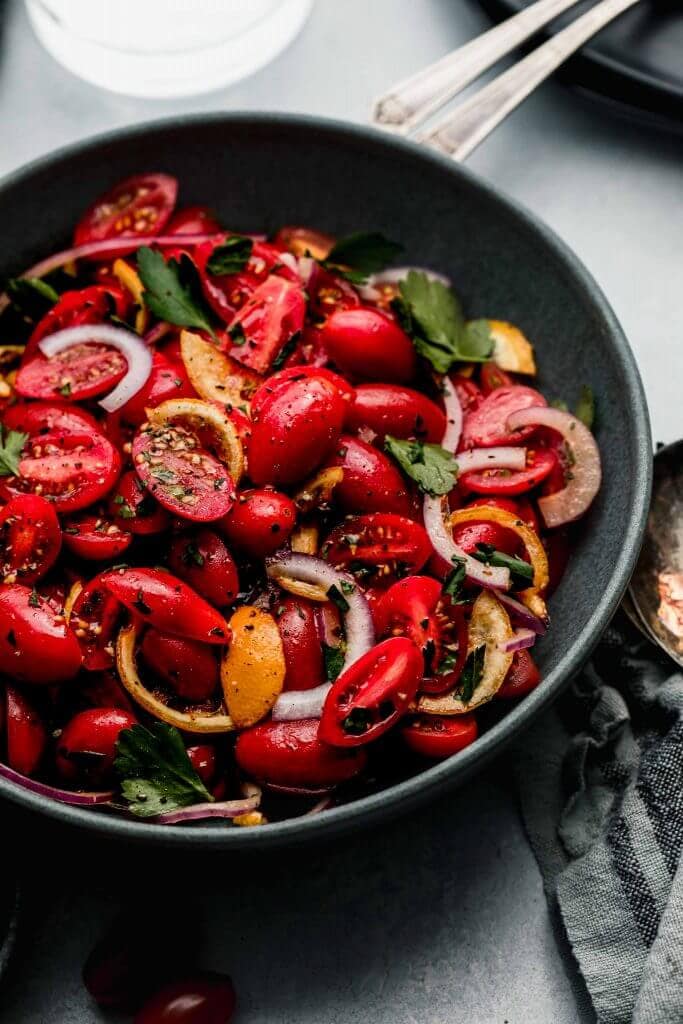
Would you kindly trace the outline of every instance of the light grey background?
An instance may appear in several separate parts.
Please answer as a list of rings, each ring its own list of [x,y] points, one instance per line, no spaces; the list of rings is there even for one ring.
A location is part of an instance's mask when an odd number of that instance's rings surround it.
[[[557,951],[536,866],[523,834],[503,761],[455,795],[410,818],[327,848],[261,860],[154,858],[140,851],[74,841],[74,837],[35,823],[5,825],[5,852],[15,839],[30,867],[25,935],[13,973],[0,994],[0,1024],[89,1024],[103,1019],[80,986],[80,967],[91,945],[124,896],[143,913],[153,914],[156,898],[198,907],[205,938],[197,938],[204,964],[232,972],[240,996],[242,1024],[548,1024],[583,1024],[592,1017],[576,1005],[581,996],[570,959]],[[683,181],[681,141],[612,116],[604,109],[550,82],[535,95],[470,159],[470,166],[543,217],[583,259],[605,291],[632,342],[646,383],[656,441],[672,441],[682,433],[681,401],[683,305],[681,203]],[[234,88],[186,101],[141,101],[113,95],[86,85],[53,62],[34,39],[19,1],[0,2],[4,17],[0,41],[0,175],[59,145],[120,125],[195,110],[279,109],[366,121],[372,98],[390,84],[482,31],[489,24],[474,2],[463,0],[319,0],[301,37],[272,65]]]

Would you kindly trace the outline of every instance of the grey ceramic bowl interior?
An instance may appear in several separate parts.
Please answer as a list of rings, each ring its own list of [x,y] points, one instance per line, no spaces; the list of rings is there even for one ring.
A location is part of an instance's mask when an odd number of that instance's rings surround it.
[[[121,131],[62,151],[15,174],[0,186],[0,221],[3,231],[0,274],[16,273],[39,258],[66,245],[79,214],[93,198],[126,175],[147,170],[166,171],[180,178],[182,203],[209,203],[227,225],[239,230],[269,231],[285,223],[306,223],[338,235],[362,229],[378,230],[405,245],[405,261],[429,266],[450,275],[470,315],[506,319],[520,325],[537,347],[541,387],[548,396],[574,401],[582,384],[591,385],[597,397],[597,434],[604,463],[604,483],[595,505],[585,520],[568,570],[551,603],[553,630],[538,648],[542,685],[463,753],[386,790],[315,817],[285,821],[257,829],[234,829],[213,823],[188,829],[153,826],[63,806],[27,793],[0,779],[0,793],[43,814],[112,836],[158,844],[233,849],[288,844],[349,830],[410,809],[462,780],[504,748],[557,694],[582,665],[619,603],[638,553],[648,505],[651,468],[651,442],[646,404],[636,365],[620,326],[597,285],[572,253],[542,223],[469,172],[439,156],[371,130],[312,119],[274,115],[193,117]]]

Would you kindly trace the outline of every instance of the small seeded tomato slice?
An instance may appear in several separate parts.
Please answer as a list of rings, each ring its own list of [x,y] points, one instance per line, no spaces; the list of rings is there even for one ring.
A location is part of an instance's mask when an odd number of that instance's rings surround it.
[[[553,451],[548,449],[536,449],[528,448],[525,469],[516,471],[501,469],[484,470],[463,474],[459,481],[461,489],[466,492],[471,491],[481,494],[516,495],[532,489],[548,477],[557,465],[557,457]]]
[[[136,535],[148,535],[162,532],[169,527],[171,521],[168,513],[152,496],[134,471],[128,469],[120,478],[113,494],[108,500],[108,513],[121,530]]]
[[[95,201],[87,210],[77,225],[73,240],[76,246],[90,242],[125,237],[139,239],[159,233],[170,219],[176,201],[178,186],[177,180],[169,175],[155,173],[134,176],[123,180]]]
[[[87,512],[67,519],[64,524],[64,545],[71,553],[86,560],[101,561],[117,558],[129,547],[132,541],[132,534],[120,528],[118,524],[105,516]]]
[[[462,438],[460,447],[465,449],[483,447],[501,446],[518,444],[533,432],[534,427],[525,427],[514,432],[510,431],[507,426],[508,419],[511,414],[522,409],[547,405],[544,397],[535,389],[520,385],[514,385],[506,387],[498,387],[485,397],[483,401],[465,417]]]
[[[13,497],[0,511],[0,578],[2,582],[32,583],[44,576],[57,559],[61,547],[62,537],[59,522],[53,506],[44,498],[29,493]]]
[[[127,369],[127,362],[122,354],[109,346],[91,342],[86,342],[65,350],[48,358],[39,353],[20,368],[15,383],[16,392],[26,398],[46,400],[65,398],[74,401],[81,401],[107,393],[122,379]]]
[[[27,683],[48,685],[61,682],[75,677],[81,665],[81,652],[75,636],[67,626],[63,616],[56,613],[47,601],[21,584],[5,584],[0,589],[0,662],[4,672],[16,679]]]
[[[334,567],[347,568],[363,577],[375,574],[381,577],[387,577],[394,573],[418,572],[424,565],[432,552],[431,544],[424,528],[419,524],[402,516],[386,513],[364,515],[347,517],[344,522],[332,531],[322,548],[323,555]]]
[[[83,659],[83,667],[91,672],[110,668],[114,661],[114,639],[123,611],[121,604],[101,582],[102,573],[90,581],[85,587],[75,584],[71,594],[72,605],[69,623],[79,643]]]

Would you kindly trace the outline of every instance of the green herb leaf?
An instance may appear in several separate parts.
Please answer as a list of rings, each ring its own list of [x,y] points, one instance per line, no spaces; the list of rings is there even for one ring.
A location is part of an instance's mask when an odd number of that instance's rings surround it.
[[[334,682],[341,672],[345,656],[344,651],[341,646],[335,647],[322,643],[326,679],[330,682]]]
[[[467,704],[471,699],[483,676],[485,661],[486,645],[483,644],[471,651],[466,660],[460,679],[459,696],[463,703]]]
[[[186,544],[182,553],[182,561],[186,564],[194,563],[197,567],[203,567],[205,563],[205,558],[194,543],[191,542]]]
[[[212,797],[197,774],[188,757],[179,730],[166,724],[156,722],[147,727],[136,725],[121,732],[116,745],[117,753],[115,768],[121,781],[121,789],[131,812],[139,817],[152,817],[196,803],[214,801]]]
[[[40,597],[35,587],[33,587],[29,598],[29,605],[32,607],[40,607]]]
[[[372,723],[372,717],[371,713],[368,709],[360,707],[356,707],[351,709],[348,715],[342,720],[341,725],[344,731],[350,735],[359,736],[364,734],[370,727]]]
[[[340,590],[336,585],[332,585],[327,591],[327,596],[338,608],[343,613],[348,612],[350,605]]]
[[[592,389],[588,386],[584,385],[581,390],[580,396],[575,409],[575,415],[588,429],[592,428],[595,416],[595,401]]]
[[[466,564],[464,559],[455,557],[453,560],[454,565],[454,569],[450,571],[444,583],[443,592],[451,597],[454,602],[456,602],[460,594],[466,578]]]
[[[210,274],[218,276],[238,273],[245,268],[251,256],[253,248],[253,241],[248,237],[237,235],[233,235],[214,249],[207,263],[206,268]]]
[[[15,476],[19,475],[19,463],[22,451],[25,444],[28,439],[28,434],[11,430],[5,432],[4,441],[2,428],[0,425],[0,476]]]
[[[361,233],[348,235],[337,242],[323,263],[326,268],[341,274],[349,280],[357,284],[363,283],[369,275],[381,271],[403,250],[402,246],[387,239],[379,233]]]
[[[242,325],[238,320],[228,331],[229,335],[233,345],[240,347],[246,344],[247,338]]]
[[[496,549],[491,544],[477,543],[478,551],[473,553],[473,557],[488,565],[508,568],[510,572],[526,585],[533,580],[533,568],[529,563],[518,557],[509,555]]]
[[[568,412],[569,408],[567,402],[562,399],[558,398],[553,400],[549,403],[551,407],[559,410],[564,412]]]
[[[395,458],[404,472],[415,481],[423,492],[435,496],[448,494],[456,484],[458,465],[454,457],[439,445],[414,441],[404,441],[387,435],[384,444],[385,450]]]
[[[466,323],[463,334],[460,340],[459,358],[471,362],[484,361],[488,360],[493,352],[495,342],[489,325],[489,321],[485,319],[476,319]]]
[[[21,315],[35,321],[41,318],[59,299],[59,293],[45,281],[39,278],[26,278],[20,277],[7,280],[5,289],[15,310]]]
[[[296,331],[284,344],[275,358],[272,363],[272,369],[273,371],[281,369],[287,359],[294,350],[301,335],[301,332]]]
[[[145,288],[143,295],[144,302],[153,314],[161,319],[180,326],[197,328],[205,330],[215,337],[208,313],[201,297],[196,270],[189,259],[182,257],[180,263],[172,258],[167,263],[161,254],[147,247],[143,247],[138,251],[137,262],[139,275]]]

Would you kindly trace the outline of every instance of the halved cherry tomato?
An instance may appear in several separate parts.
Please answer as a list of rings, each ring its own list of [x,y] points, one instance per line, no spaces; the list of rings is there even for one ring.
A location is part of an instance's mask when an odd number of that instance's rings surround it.
[[[236,1002],[235,992],[229,977],[210,972],[197,972],[187,977],[181,977],[167,982],[144,1002],[135,1017],[134,1024],[231,1024]]]
[[[415,349],[410,339],[396,322],[382,311],[368,307],[336,310],[327,320],[321,329],[321,341],[334,363],[343,371],[363,380],[376,380],[401,383],[409,381],[414,375],[416,364]]]
[[[136,473],[132,470],[127,470],[120,478],[114,491],[108,502],[108,511],[120,529],[127,531],[134,535],[148,535],[162,532],[170,526],[170,518],[168,512],[158,503],[145,487]]]
[[[92,342],[87,342],[74,346],[48,358],[40,353],[22,365],[16,376],[15,387],[17,393],[27,398],[47,400],[59,400],[60,396],[75,401],[81,401],[107,393],[122,379],[127,369],[126,359],[120,352],[112,347]]]
[[[46,497],[60,513],[80,510],[98,501],[112,488],[120,470],[120,459],[115,447],[102,435],[94,431],[88,433],[58,433],[30,436],[25,445],[19,463],[19,475],[0,478],[0,496],[6,500],[17,494],[33,493]]]
[[[353,286],[341,276],[334,274],[316,262],[312,269],[306,290],[309,296],[309,310],[313,326],[318,332],[325,322],[335,311],[355,308],[360,306],[361,299]]]
[[[293,501],[286,495],[268,488],[247,490],[238,494],[236,501],[229,513],[217,525],[231,544],[252,558],[264,558],[285,544],[289,538],[296,523],[296,508]]]
[[[285,597],[276,608],[275,615],[283,647],[286,666],[284,690],[300,690],[311,689],[324,681],[324,669],[322,647],[318,632],[315,606],[310,602],[300,598]]]
[[[507,422],[510,415],[519,410],[547,404],[543,396],[533,388],[520,385],[497,388],[484,398],[480,405],[465,417],[460,448],[471,448],[501,446],[518,444],[533,432],[534,427],[526,427],[514,432],[508,431]]]
[[[235,758],[241,769],[253,778],[276,785],[293,786],[333,786],[349,780],[362,771],[368,757],[363,749],[336,749],[321,741],[318,735],[318,722],[314,719],[287,722],[269,722],[257,725],[240,733],[235,744]]]
[[[451,691],[458,681],[465,664],[468,652],[468,627],[463,607],[454,603],[448,594],[443,594],[438,604],[434,617],[434,632],[438,634],[438,643],[435,648],[431,666],[427,664],[426,668],[430,670],[420,684],[421,691],[428,694],[441,694]]]
[[[145,631],[140,650],[143,658],[149,667],[163,679],[178,696],[192,702],[201,702],[210,698],[219,688],[219,666],[210,646],[198,641],[162,633],[155,629],[151,628]]]
[[[44,576],[58,558],[62,541],[62,534],[55,510],[45,498],[30,494],[21,494],[12,498],[0,511],[0,579],[4,582],[32,583]]]
[[[83,667],[90,671],[108,669],[114,663],[114,651],[113,644],[123,610],[120,603],[102,583],[101,573],[82,588],[74,601],[69,623],[78,640],[83,658]]]
[[[117,412],[123,422],[137,426],[146,419],[146,408],[155,407],[162,402],[170,399],[194,397],[195,391],[188,378],[184,365],[179,361],[172,361],[159,351],[153,353],[151,371],[145,385]]]
[[[218,275],[212,274],[209,270],[209,264],[215,250],[222,245],[230,234],[225,232],[222,237],[205,241],[194,249],[193,258],[201,279],[202,289],[207,300],[218,316],[227,323],[231,322],[234,316],[261,283],[267,279],[270,273],[278,268],[278,274],[298,281],[298,275],[281,265],[279,248],[261,241],[254,241],[250,257],[245,268],[238,273]]]
[[[236,600],[239,590],[239,580],[236,566],[231,554],[221,538],[212,530],[204,528],[190,535],[176,537],[171,544],[169,552],[169,566],[176,575],[182,579],[213,605],[219,608],[232,604]]]
[[[422,653],[425,661],[425,674],[429,675],[436,666],[436,659],[440,645],[440,633],[435,614],[441,595],[441,584],[436,580],[427,576],[410,576],[393,584],[378,601],[373,617],[378,635],[383,637],[402,635],[408,637]]]
[[[6,739],[7,761],[11,768],[26,776],[33,776],[39,767],[47,744],[47,731],[38,713],[25,696],[13,686],[6,685]]]
[[[227,644],[230,638],[228,626],[223,616],[198,594],[181,580],[164,570],[147,568],[132,568],[103,572],[98,578],[101,585],[138,617],[160,631],[212,644]]]
[[[325,260],[335,243],[334,237],[304,226],[285,226],[280,229],[274,239],[274,243],[288,250],[298,257],[311,256],[316,260]]]
[[[526,467],[522,470],[493,469],[469,472],[462,475],[459,481],[461,489],[465,491],[472,491],[483,494],[516,495],[532,489],[548,477],[557,464],[557,457],[552,450],[527,448]]]
[[[90,672],[79,679],[79,695],[87,706],[103,708],[117,708],[134,713],[134,706],[127,693],[113,670],[105,670]]]
[[[415,505],[408,491],[404,480],[396,466],[388,456],[371,445],[351,435],[343,435],[339,441],[337,452],[329,464],[342,467],[344,471],[343,479],[335,489],[335,499],[345,512],[375,513],[384,512],[410,516],[415,513]]]
[[[79,712],[66,724],[59,737],[56,754],[56,766],[62,778],[71,783],[80,783],[100,787],[111,781],[116,753],[116,744],[121,732],[137,724],[137,718],[130,712],[117,708],[94,708]]]
[[[377,434],[380,442],[387,433],[402,439],[416,438],[433,443],[440,443],[446,428],[446,415],[437,405],[424,395],[409,388],[388,384],[363,384],[356,388],[354,400],[347,417],[348,430],[357,430],[362,427],[368,427]]]
[[[318,732],[321,741],[336,747],[345,747],[361,745],[377,738],[394,725],[405,712],[417,693],[424,669],[422,654],[410,639],[403,637],[393,637],[379,643],[354,663],[334,682],[325,702]]]
[[[254,421],[248,451],[249,476],[256,485],[271,483],[278,485],[292,483],[303,479],[316,469],[331,452],[339,440],[346,411],[347,403],[335,385],[322,378],[316,376],[293,379],[282,384],[264,400]]]
[[[71,433],[81,434],[91,431],[101,432],[100,426],[95,418],[81,408],[63,403],[50,403],[37,402],[33,403],[17,403],[3,412],[3,421],[6,429],[23,432],[33,437],[56,433],[64,434]]]
[[[222,227],[207,206],[196,205],[198,206],[183,207],[175,212],[164,229],[166,234],[187,234],[218,233],[222,232]]]
[[[122,181],[96,200],[87,210],[77,225],[74,235],[74,245],[78,246],[90,242],[125,237],[139,240],[145,237],[160,233],[170,218],[177,198],[178,184],[176,178],[163,174],[145,174],[131,177]]]
[[[504,682],[496,694],[496,699],[515,699],[525,696],[535,688],[540,681],[540,673],[530,653],[526,650],[522,650],[515,653]]]
[[[429,715],[423,715],[409,721],[401,730],[402,739],[412,751],[426,758],[437,759],[445,759],[464,749],[477,739],[478,729],[475,715],[470,713],[452,717]]]
[[[350,406],[354,398],[354,389],[343,377],[324,367],[306,366],[294,366],[277,372],[269,376],[254,394],[251,403],[251,413],[254,418],[259,418],[270,397],[283,385],[288,382],[313,378],[318,378],[334,386]]]
[[[493,361],[482,363],[480,374],[481,387],[485,396],[500,387],[509,387],[515,384],[512,377],[502,369]]]
[[[474,380],[463,376],[459,374],[455,374],[451,377],[451,381],[454,387],[464,415],[466,415],[478,408],[484,397],[481,390]]]
[[[348,568],[363,577],[375,575],[381,578],[396,574],[414,573],[420,570],[430,556],[432,549],[428,536],[421,525],[405,517],[388,513],[376,513],[366,515],[350,516],[332,531],[322,548],[323,556],[334,566]]]
[[[232,343],[227,353],[237,361],[259,373],[265,373],[286,344],[302,330],[306,311],[306,304],[300,285],[277,276],[271,276],[256,288],[231,321],[228,330]]]
[[[47,602],[34,591],[20,584],[5,584],[0,586],[0,663],[3,671],[11,677],[24,682],[38,684],[49,684],[58,683],[74,677],[81,666],[81,652],[75,636],[67,626],[62,615],[56,614]]]
[[[108,320],[114,314],[123,320],[128,310],[128,300],[117,283],[109,283],[105,285],[92,285],[81,289],[66,291],[38,323],[30,336],[23,355],[23,365],[38,353],[38,341],[64,328],[90,324],[99,324]]]
[[[133,539],[131,533],[121,528],[118,524],[105,516],[89,512],[71,517],[64,524],[64,543],[66,548],[78,557],[88,560],[103,560],[117,558],[129,547]]]

